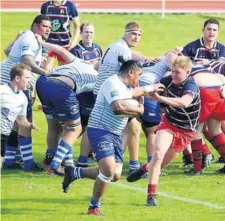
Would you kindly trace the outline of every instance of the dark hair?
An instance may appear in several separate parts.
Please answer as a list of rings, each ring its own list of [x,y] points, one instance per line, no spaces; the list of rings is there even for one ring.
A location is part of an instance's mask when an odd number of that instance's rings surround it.
[[[94,27],[94,26],[91,22],[87,21],[88,22],[83,22],[80,26],[80,32],[83,32],[84,26],[90,26],[90,25]]]
[[[34,24],[38,24],[38,25],[42,23],[42,21],[46,20],[51,22],[51,18],[48,16],[42,14],[37,16],[36,16],[33,21],[31,26],[32,28]]]
[[[143,69],[142,68],[142,64],[141,66],[140,62],[132,60],[128,60],[124,62],[121,66],[119,70],[119,73],[122,74],[128,73],[130,70],[135,70],[139,68]]]
[[[28,70],[31,71],[31,68],[29,64],[21,63],[17,63],[19,64],[14,64],[10,71],[10,79],[11,81],[15,79],[16,76],[20,76],[20,77],[24,74],[24,70]]]
[[[204,23],[204,28],[209,24],[214,24],[218,25],[219,29],[220,28],[220,24],[218,20],[210,18],[211,19],[206,20]]]

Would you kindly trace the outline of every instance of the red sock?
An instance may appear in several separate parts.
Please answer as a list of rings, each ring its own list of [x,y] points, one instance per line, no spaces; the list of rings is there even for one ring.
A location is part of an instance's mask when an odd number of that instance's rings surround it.
[[[156,195],[156,184],[148,184],[148,194],[147,192],[148,197],[155,197]]]
[[[202,150],[203,154],[208,155],[211,153],[208,146],[205,144],[202,145]]]
[[[195,173],[198,172],[200,172],[202,168],[202,145],[203,147],[202,139],[197,139],[199,140],[193,140],[191,143],[192,150],[194,159],[194,167],[193,169]]]
[[[190,161],[193,161],[194,159],[193,153],[190,153],[188,156]]]
[[[207,140],[211,143],[211,141],[212,141],[214,137],[210,132],[211,131],[207,130],[203,132],[204,135]]]
[[[144,164],[143,164],[140,169],[144,171],[144,172],[148,172],[147,167],[149,164],[149,162],[148,162]]]
[[[222,133],[218,135],[213,137],[212,143],[214,147],[217,151],[223,158],[225,161],[225,134],[223,133]]]

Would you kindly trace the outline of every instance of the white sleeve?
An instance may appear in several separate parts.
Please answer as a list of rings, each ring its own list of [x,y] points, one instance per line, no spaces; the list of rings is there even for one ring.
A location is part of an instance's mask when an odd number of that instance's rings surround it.
[[[17,115],[20,116],[27,116],[27,111],[28,101],[26,96],[25,95],[23,105],[19,114]]]
[[[132,53],[130,49],[126,47],[122,46],[123,47],[118,47],[118,56],[121,56],[125,59],[123,60],[128,60],[132,59]]]
[[[127,98],[131,98],[132,96],[132,90],[126,91],[125,92],[124,87],[121,87],[120,83],[118,86],[118,82],[108,81],[103,87],[103,91],[105,99],[106,99],[109,104],[109,105],[113,102],[117,100],[121,100]]]
[[[21,57],[27,55],[31,55],[29,56],[35,57],[36,54],[39,49],[39,47],[36,39],[35,39],[31,37],[28,39],[29,38],[25,38],[21,39],[20,47],[21,53]]]

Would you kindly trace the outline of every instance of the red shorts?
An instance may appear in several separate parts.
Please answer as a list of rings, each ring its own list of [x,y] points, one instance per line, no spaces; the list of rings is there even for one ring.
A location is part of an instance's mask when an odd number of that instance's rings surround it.
[[[51,57],[55,58],[56,57],[59,63],[60,62],[65,63],[64,59],[58,54],[54,53],[56,52],[50,51],[48,57]],[[69,51],[69,46],[65,47],[64,48]]]
[[[200,88],[201,105],[200,122],[201,123],[205,122],[210,118],[214,118],[218,120],[225,120],[225,99],[220,97],[222,96],[221,95],[220,88]]]
[[[190,130],[187,130],[181,129],[175,126],[167,120],[166,116],[164,114],[161,121],[161,122],[157,128],[157,132],[159,130],[165,130],[172,134],[173,134],[173,140],[171,146],[173,148],[178,152],[182,152],[193,139],[195,134],[196,133]]]

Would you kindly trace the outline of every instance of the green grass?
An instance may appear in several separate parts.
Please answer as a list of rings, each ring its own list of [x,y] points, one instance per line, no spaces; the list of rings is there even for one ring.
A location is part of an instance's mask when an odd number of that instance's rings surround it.
[[[222,221],[225,217],[225,180],[224,176],[216,174],[215,170],[223,166],[221,165],[213,164],[209,169],[205,170],[201,177],[184,177],[182,168],[180,168],[181,162],[180,157],[171,165],[165,170],[167,176],[161,177],[158,191],[163,194],[158,196],[158,200],[159,206],[155,208],[149,208],[145,207],[145,192],[148,181],[144,179],[139,182],[132,184],[126,183],[125,176],[127,172],[127,167],[128,155],[126,151],[124,174],[120,182],[111,185],[102,201],[103,210],[106,215],[105,217],[92,217],[85,215],[89,203],[89,199],[92,193],[93,181],[87,180],[79,180],[74,183],[68,194],[63,194],[61,190],[61,184],[62,178],[58,177],[52,177],[45,174],[31,174],[20,171],[3,172],[1,187],[2,192],[1,201],[2,216],[1,217],[3,221],[25,221],[29,220],[36,221],[89,220],[126,221],[141,220],[164,221]],[[172,48],[178,45],[183,45],[195,39],[201,37],[202,22],[208,18],[203,15],[167,15],[163,21],[159,15],[111,15],[81,14],[81,20],[90,20],[96,25],[96,41],[105,49],[108,44],[122,36],[124,26],[127,22],[135,20],[140,23],[143,29],[143,38],[136,49],[147,55],[159,55]],[[1,17],[2,21],[1,30],[1,43],[2,51],[6,45],[11,41],[19,30],[25,30],[29,27],[31,22],[35,15],[34,13],[2,13]],[[34,118],[41,130],[38,132],[33,132],[33,145],[34,157],[37,162],[41,162],[43,158],[45,150],[46,124],[43,113],[34,107]],[[221,23],[221,29],[218,41],[224,42],[225,36],[225,15],[219,15],[218,18]],[[140,148],[140,158],[141,162],[145,162],[145,139],[142,133]],[[196,204],[194,201],[190,202],[184,202],[184,199],[191,199],[209,203],[209,205]],[[74,154],[76,159],[79,153],[79,141],[75,144]],[[224,209],[212,208],[212,205],[224,206]],[[171,199],[171,197],[181,197],[181,200]],[[5,55],[1,52],[2,60]],[[165,193],[170,196],[165,198]]]

